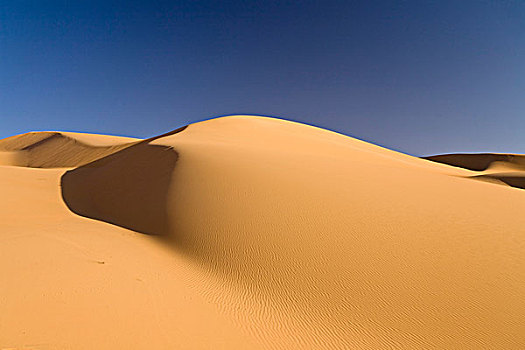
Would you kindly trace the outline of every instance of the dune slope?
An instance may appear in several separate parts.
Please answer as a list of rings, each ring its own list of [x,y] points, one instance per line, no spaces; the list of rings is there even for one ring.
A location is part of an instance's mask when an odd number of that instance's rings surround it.
[[[236,324],[236,320],[221,311],[206,292],[209,279],[188,259],[174,253],[153,237],[75,215],[62,202],[59,183],[64,169],[36,169],[0,165],[0,349],[62,350],[79,349],[239,349],[244,348],[262,349]]]
[[[148,140],[68,172],[61,178],[63,201],[78,214],[156,236],[174,255],[194,264],[207,276],[204,283],[205,294],[255,342],[266,348],[343,349],[431,349],[460,348],[520,349],[525,347],[525,339],[522,322],[525,315],[525,265],[523,259],[525,247],[525,194],[522,190],[465,179],[472,171],[430,162],[391,151],[335,133],[296,123],[261,117],[234,116],[192,124],[183,131]]]

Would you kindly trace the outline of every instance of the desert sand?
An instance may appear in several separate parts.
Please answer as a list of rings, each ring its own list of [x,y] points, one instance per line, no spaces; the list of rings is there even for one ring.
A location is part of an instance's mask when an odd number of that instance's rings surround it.
[[[469,176],[474,179],[507,185],[514,187],[525,189],[525,155],[509,154],[481,153],[483,154],[449,154],[425,157],[423,158],[441,163],[476,171],[476,174]]]
[[[146,140],[60,132],[35,132],[0,140],[0,349],[517,349],[525,349],[525,191],[500,178],[521,177],[524,171],[521,155],[478,161],[470,157],[426,160],[399,153],[346,136],[307,125],[266,117],[230,116],[201,122]]]

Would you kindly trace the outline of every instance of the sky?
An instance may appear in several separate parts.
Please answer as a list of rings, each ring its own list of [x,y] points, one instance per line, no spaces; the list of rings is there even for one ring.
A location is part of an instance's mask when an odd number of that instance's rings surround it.
[[[328,0],[312,1],[226,1],[104,1],[0,0],[0,138],[35,130],[63,130],[143,137],[151,137],[193,122],[229,114],[252,114],[274,116],[322,127],[416,156],[456,152],[498,152],[525,153],[525,1],[425,1],[332,1]]]

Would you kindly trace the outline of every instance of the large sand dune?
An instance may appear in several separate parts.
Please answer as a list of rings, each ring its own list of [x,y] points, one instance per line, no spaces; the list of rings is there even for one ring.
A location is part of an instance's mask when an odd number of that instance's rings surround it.
[[[76,159],[76,142],[89,143],[90,135],[60,148],[62,154],[71,154],[76,163],[54,162],[26,162],[25,166],[69,166],[69,169],[34,169],[1,165],[0,258],[0,347],[66,348],[274,349],[525,349],[525,263],[525,190],[469,179],[480,174],[474,169],[463,169],[412,157],[332,132],[292,122],[262,117],[234,116],[197,123],[168,134],[142,141],[130,140],[111,145],[95,145]],[[14,148],[4,147],[5,164],[11,159]]]

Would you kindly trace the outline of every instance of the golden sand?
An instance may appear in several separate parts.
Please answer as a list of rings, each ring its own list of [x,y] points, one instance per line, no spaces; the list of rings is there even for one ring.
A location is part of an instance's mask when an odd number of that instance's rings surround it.
[[[525,349],[525,190],[471,179],[486,173],[416,158],[322,129],[272,118],[231,116],[193,124],[169,134],[143,141],[95,135],[60,133],[31,133],[0,140],[0,247],[0,348],[72,349]]]

